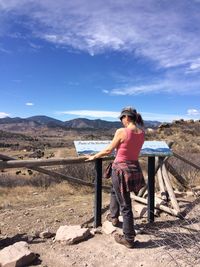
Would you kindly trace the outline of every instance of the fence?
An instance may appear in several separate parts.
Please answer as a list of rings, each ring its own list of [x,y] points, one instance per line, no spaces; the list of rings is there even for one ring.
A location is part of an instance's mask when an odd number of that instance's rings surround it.
[[[102,195],[102,161],[112,160],[114,157],[109,157],[102,159],[95,159],[95,180],[94,184],[91,183],[78,178],[73,177],[56,172],[52,170],[48,170],[41,167],[45,166],[49,166],[73,164],[84,163],[87,157],[72,158],[64,159],[66,158],[50,159],[23,160],[16,160],[15,158],[9,157],[5,155],[0,154],[0,170],[11,168],[21,168],[25,167],[54,177],[59,177],[65,180],[89,186],[94,186],[95,190],[94,221],[94,227],[97,227],[101,225],[101,217]],[[149,222],[154,222],[154,193],[155,175],[159,168],[167,158],[166,156],[165,159],[162,155],[158,155],[160,159],[155,166],[155,156],[148,156],[148,216]],[[200,170],[200,166],[188,160],[176,153],[173,153],[173,156],[195,168],[199,171]]]

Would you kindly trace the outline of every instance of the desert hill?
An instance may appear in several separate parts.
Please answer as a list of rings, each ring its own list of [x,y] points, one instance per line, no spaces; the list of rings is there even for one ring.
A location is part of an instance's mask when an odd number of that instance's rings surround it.
[[[99,120],[77,119],[63,122],[44,116],[38,116],[25,119],[15,118],[8,118],[0,119],[0,152],[13,153],[22,156],[21,153],[25,157],[39,149],[44,151],[44,155],[52,154],[52,150],[61,149],[66,150],[66,156],[76,156],[73,140],[111,140],[117,127],[121,127],[121,122],[111,122]],[[170,123],[165,123],[151,122],[154,127],[145,127],[146,135],[146,140],[157,140],[174,141],[173,150],[187,156],[194,158],[198,162],[200,151],[200,121],[188,121],[181,120]]]
[[[113,122],[99,119],[93,120],[88,119],[84,118],[79,118],[71,120],[65,121],[58,120],[47,116],[40,115],[38,116],[34,116],[26,118],[18,118],[20,117],[12,118],[8,117],[0,119],[0,129],[3,130],[7,130],[16,131],[20,130],[20,128],[24,130],[28,130],[30,126],[36,127],[40,127],[40,128],[45,126],[49,128],[54,128],[59,127],[67,129],[104,129],[117,128],[121,127],[121,122],[119,121],[115,121]],[[157,127],[161,123],[157,121],[145,121],[145,127],[148,128],[148,127],[153,128]]]

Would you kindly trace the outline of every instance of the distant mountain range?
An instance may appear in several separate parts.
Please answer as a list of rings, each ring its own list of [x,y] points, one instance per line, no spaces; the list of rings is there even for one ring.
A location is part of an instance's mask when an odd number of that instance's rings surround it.
[[[3,124],[23,124],[28,126],[29,125],[33,127],[41,126],[54,127],[63,127],[69,129],[104,129],[117,128],[122,127],[122,125],[120,121],[115,121],[113,122],[99,119],[93,120],[88,119],[84,118],[79,118],[71,120],[65,121],[64,122],[47,116],[41,115],[37,115],[39,116],[34,116],[26,118],[15,117],[15,118],[6,117],[0,119],[0,125]],[[154,128],[158,127],[161,123],[162,122],[156,121],[145,121],[145,128]]]

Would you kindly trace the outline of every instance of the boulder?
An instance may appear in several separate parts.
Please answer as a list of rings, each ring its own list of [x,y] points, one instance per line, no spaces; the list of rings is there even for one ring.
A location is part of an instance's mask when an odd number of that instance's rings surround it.
[[[102,231],[106,234],[111,234],[116,231],[116,227],[113,226],[111,222],[107,221],[105,221],[102,226]]]
[[[56,233],[55,239],[56,241],[60,241],[66,244],[70,245],[87,239],[91,234],[88,228],[81,228],[81,226],[80,225],[76,225],[72,226],[64,225],[66,226],[60,226]]]
[[[12,245],[6,247],[0,251],[0,266],[3,267],[23,267],[27,266],[35,260],[36,256],[34,253],[29,250],[29,248],[28,243],[24,241],[19,241],[21,242],[17,242]]]

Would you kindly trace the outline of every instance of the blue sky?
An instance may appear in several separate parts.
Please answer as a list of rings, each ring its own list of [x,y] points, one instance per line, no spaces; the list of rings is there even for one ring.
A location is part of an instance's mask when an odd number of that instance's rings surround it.
[[[80,117],[94,119],[117,120],[120,110],[126,106],[133,106],[140,112],[145,120],[171,121],[175,119],[200,119],[200,0],[105,0],[0,0],[0,118],[7,116],[24,118],[36,115],[44,115],[56,118],[64,121]]]

